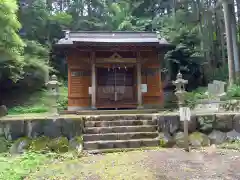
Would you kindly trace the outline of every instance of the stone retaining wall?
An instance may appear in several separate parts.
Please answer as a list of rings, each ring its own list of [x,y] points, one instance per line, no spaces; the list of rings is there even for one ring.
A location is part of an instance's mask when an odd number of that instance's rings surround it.
[[[85,116],[77,116],[70,118],[64,117],[60,117],[55,120],[48,118],[46,119],[42,118],[30,120],[0,120],[0,137],[10,141],[14,141],[22,137],[27,137],[32,139],[40,137],[47,137],[51,139],[55,139],[61,137],[67,138],[68,142],[75,138],[83,135],[84,131],[84,125],[86,120],[99,120],[97,121],[105,120],[109,121],[118,119],[125,120],[151,119],[157,121],[160,143],[164,146],[172,147],[176,145],[180,148],[183,144],[183,122],[180,121],[178,114],[170,115],[158,115],[121,115],[117,116],[112,115],[106,116],[93,116],[89,117]],[[201,146],[213,144],[219,144],[225,141],[230,140],[240,139],[240,114],[215,114],[213,115],[198,115],[192,116],[191,121],[189,121],[189,134],[190,144],[193,146]]]
[[[215,114],[213,115],[202,115],[192,116],[188,124],[189,128],[189,134],[190,145],[197,146],[215,144],[220,144],[228,140],[232,141],[233,140],[240,140],[240,114]],[[179,116],[175,115],[170,115],[162,116],[158,115],[153,118],[157,121],[158,126],[158,130],[160,134],[160,138],[162,138],[166,144],[172,144],[173,141],[179,145],[176,141],[183,141],[183,122],[180,121]],[[195,136],[199,141],[197,143],[195,138],[194,140]]]
[[[73,138],[73,137],[82,135],[83,131],[84,123],[84,119],[82,118],[71,120],[73,119],[66,119],[60,118],[55,120],[51,119],[46,119],[42,118],[44,119],[24,120],[4,120],[0,121],[0,136],[4,136],[7,140],[15,140],[21,137],[25,137],[34,138],[44,136],[52,138],[62,137],[66,137],[69,139]]]

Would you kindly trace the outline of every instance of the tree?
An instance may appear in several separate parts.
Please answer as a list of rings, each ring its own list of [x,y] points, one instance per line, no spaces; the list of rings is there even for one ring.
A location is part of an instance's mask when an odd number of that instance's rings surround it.
[[[15,81],[20,78],[21,78],[23,66],[24,66],[24,61],[22,55],[22,54],[24,47],[24,43],[18,34],[19,29],[21,28],[21,24],[19,22],[17,18],[17,12],[18,8],[17,4],[15,0],[0,0],[0,27],[1,25],[0,32],[0,79],[6,78],[10,78]]]

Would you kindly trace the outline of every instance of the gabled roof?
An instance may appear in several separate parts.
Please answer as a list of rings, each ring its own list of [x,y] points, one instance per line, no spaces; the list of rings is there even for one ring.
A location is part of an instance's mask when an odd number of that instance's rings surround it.
[[[86,31],[82,31],[76,32],[66,31],[65,36],[66,37],[61,39],[56,43],[59,45],[70,45],[76,43],[97,43],[95,44],[102,43],[122,43],[120,44],[129,43],[137,43],[137,44],[141,43],[169,45],[169,43],[163,38],[159,39],[156,33],[154,32],[106,32]]]

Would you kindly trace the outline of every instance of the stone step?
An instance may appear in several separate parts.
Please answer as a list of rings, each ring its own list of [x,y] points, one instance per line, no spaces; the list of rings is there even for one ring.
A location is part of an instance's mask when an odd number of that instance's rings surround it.
[[[119,115],[108,115],[92,116],[86,116],[85,120],[88,121],[107,121],[124,120],[152,120],[153,118],[153,114],[137,115],[121,115],[117,114]]]
[[[143,125],[157,125],[155,120],[116,120],[112,121],[86,121],[85,123],[85,127],[101,127],[118,126],[126,126]]]
[[[84,142],[84,149],[87,150],[105,149],[122,148],[132,148],[149,147],[154,147],[159,145],[159,141],[156,137],[156,139],[138,139],[126,140],[122,140],[104,141],[94,141]]]
[[[139,139],[155,138],[159,135],[158,134],[157,132],[130,132],[126,133],[115,133],[97,134],[87,134],[83,135],[83,138],[85,142],[87,141],[91,141],[108,140],[122,140]]]
[[[97,134],[112,133],[116,133],[133,132],[155,132],[157,130],[157,126],[149,125],[143,125],[141,126],[119,126],[103,127],[88,127],[84,129],[86,135],[87,134]]]
[[[122,148],[106,149],[100,149],[90,150],[86,150],[85,149],[86,153],[91,154],[97,154],[112,153],[121,152],[136,151],[147,151],[152,150],[150,151],[158,150],[161,148],[158,146],[154,146],[152,147],[148,147],[132,148]]]

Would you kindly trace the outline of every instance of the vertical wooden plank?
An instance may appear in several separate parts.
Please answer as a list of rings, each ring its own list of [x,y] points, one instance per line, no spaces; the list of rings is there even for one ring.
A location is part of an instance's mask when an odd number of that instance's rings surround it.
[[[91,67],[92,65],[91,72],[92,72],[91,75],[91,105],[92,107],[90,108],[95,109],[96,109],[96,69],[95,56],[95,52],[91,52]]]
[[[141,84],[141,78],[142,80],[141,73],[141,58],[139,50],[137,53],[137,92],[138,96],[137,101],[138,99],[138,109],[139,109],[143,108],[142,103],[142,99]]]

